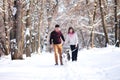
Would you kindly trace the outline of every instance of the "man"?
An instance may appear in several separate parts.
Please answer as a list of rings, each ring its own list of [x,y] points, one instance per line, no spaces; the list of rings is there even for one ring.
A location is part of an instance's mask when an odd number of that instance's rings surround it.
[[[53,43],[54,52],[55,60],[55,65],[58,65],[58,56],[59,54],[60,64],[63,65],[62,58],[62,42],[66,41],[65,40],[63,35],[60,30],[59,25],[55,25],[55,30],[51,32],[50,37],[50,42],[51,48]]]

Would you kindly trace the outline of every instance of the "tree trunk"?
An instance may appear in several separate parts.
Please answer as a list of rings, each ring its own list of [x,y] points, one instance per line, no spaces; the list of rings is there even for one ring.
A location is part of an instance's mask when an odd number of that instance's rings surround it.
[[[114,4],[115,4],[114,8],[114,12],[115,22],[115,44],[117,44],[118,40],[117,42],[118,38],[118,27],[117,23],[118,25],[117,18],[117,0],[114,0]],[[118,45],[115,46],[120,47]]]
[[[0,7],[2,10],[0,12],[0,53],[1,51],[0,55],[6,54],[7,52],[6,53],[5,40],[5,33],[4,20],[4,14],[5,12],[3,4],[4,5],[3,1],[5,0],[0,0],[0,4],[1,3]]]
[[[23,45],[22,40],[23,38],[22,33],[23,29],[22,22],[22,1],[21,0],[17,0],[16,3],[17,11],[16,16],[17,14],[16,19],[16,25],[15,23],[16,29],[16,37],[17,47],[17,51],[15,51],[13,59],[23,59],[23,54],[22,56],[23,52],[23,47],[22,43]]]
[[[36,48],[35,43],[35,36],[32,36],[31,46],[32,50],[32,53],[36,52],[35,51],[35,46]]]
[[[102,24],[105,36],[105,41],[106,39],[105,44],[105,48],[109,42],[107,31],[105,24],[104,14],[103,9],[101,2],[101,0],[99,0],[100,12],[101,12]]]
[[[40,17],[39,21],[38,30],[38,51],[39,55],[41,51],[41,47],[40,40],[41,40],[40,37],[40,29],[43,23],[43,19],[44,11],[44,5],[45,3],[44,2],[46,1],[42,0],[41,10],[43,11],[40,11],[39,15],[40,14],[39,18]]]
[[[31,57],[30,48],[30,35],[26,35],[26,44],[25,49],[26,57]]]
[[[86,4],[88,4],[89,0],[86,0]]]
[[[91,46],[93,49],[94,45],[94,24],[96,13],[97,5],[97,1],[95,1],[94,6],[93,18],[92,22],[92,26],[91,37]]]
[[[119,21],[119,47],[120,45],[120,19]]]
[[[80,32],[82,39],[82,47],[85,47],[85,41],[84,36],[82,30],[80,30]]]
[[[26,28],[27,30],[25,31],[29,31],[26,33],[29,33],[29,34],[26,34],[26,50],[25,48],[26,52],[25,50],[26,54],[26,57],[31,57],[30,46],[30,31],[31,27],[30,29],[31,25],[30,27],[31,23],[30,16],[30,6],[29,4],[29,9],[27,10],[26,17],[27,15],[26,24]],[[31,4],[30,0],[29,3]],[[28,4],[27,3],[27,5],[28,5]]]
[[[8,4],[7,0],[3,0],[3,2],[4,6],[3,4],[4,10],[4,20],[5,32],[6,36],[5,34],[6,38],[5,36],[5,55],[8,55],[9,53],[9,36],[8,29],[9,27],[8,22],[9,24],[8,19]]]

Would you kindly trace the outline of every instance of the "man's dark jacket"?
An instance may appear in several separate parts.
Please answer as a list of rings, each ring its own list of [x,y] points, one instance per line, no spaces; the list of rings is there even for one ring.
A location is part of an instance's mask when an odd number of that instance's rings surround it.
[[[52,31],[50,35],[50,44],[53,44],[51,43],[56,44],[61,44],[62,40],[61,42],[61,38],[64,42],[65,40],[63,34],[62,35],[61,31],[57,32],[56,31]]]

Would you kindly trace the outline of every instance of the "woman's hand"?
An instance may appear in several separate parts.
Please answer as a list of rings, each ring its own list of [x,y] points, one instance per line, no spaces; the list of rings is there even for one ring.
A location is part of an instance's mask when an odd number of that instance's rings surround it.
[[[75,46],[77,49],[78,45],[78,44],[76,44]]]

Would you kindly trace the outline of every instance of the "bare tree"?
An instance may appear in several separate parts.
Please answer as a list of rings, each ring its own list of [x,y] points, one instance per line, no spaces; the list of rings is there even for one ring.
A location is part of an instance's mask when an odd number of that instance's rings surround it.
[[[5,29],[4,18],[5,13],[4,6],[5,2],[4,4],[3,0],[0,1],[0,3],[3,5],[0,5],[0,55],[6,54],[7,55],[8,54],[5,42],[5,37],[6,37],[5,33]]]
[[[100,12],[101,12],[102,24],[105,36],[106,43],[105,41],[105,45],[106,47],[109,42],[107,30],[105,25],[105,21],[104,16],[103,7],[101,1],[102,0],[99,0]]]
[[[5,39],[5,43],[6,53],[4,54],[8,55],[10,53],[9,49],[10,51],[10,30],[12,29],[11,24],[11,20],[12,22],[11,17],[11,0],[7,1],[9,0],[3,0],[4,5],[3,6],[5,11],[4,12],[4,19],[5,33],[5,37],[6,35]]]
[[[15,5],[17,9],[16,18],[16,23],[15,21],[16,25],[15,23],[16,29],[16,42],[17,46],[16,44],[17,49],[15,53],[14,54],[13,60],[14,59],[23,59],[23,32],[22,19],[22,1],[21,0],[17,0],[16,2],[15,0]]]
[[[25,51],[26,57],[31,57],[31,55],[30,48],[31,50],[30,45],[30,38],[31,34],[30,36],[31,26],[31,17],[30,19],[31,15],[30,17],[31,13],[31,7],[30,9],[31,4],[31,1],[29,0],[26,2],[26,19],[27,17],[26,22],[26,35],[25,33],[26,38],[25,41],[26,39],[25,44]]]
[[[119,46],[120,44],[120,19],[119,21]]]
[[[92,24],[91,37],[91,46],[93,49],[94,45],[94,24],[96,13],[97,5],[97,1],[95,0],[94,7],[93,15]]]
[[[119,32],[118,27],[117,14],[117,0],[114,0],[114,11],[115,23],[115,45],[118,41],[117,42],[118,39],[118,30]],[[118,45],[115,46],[120,47]]]

